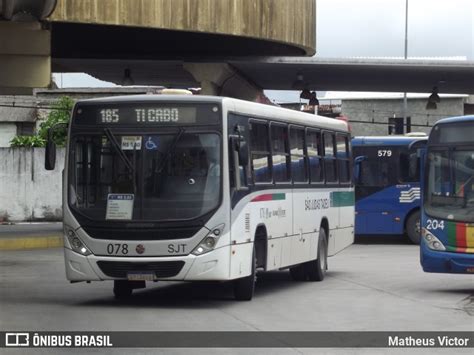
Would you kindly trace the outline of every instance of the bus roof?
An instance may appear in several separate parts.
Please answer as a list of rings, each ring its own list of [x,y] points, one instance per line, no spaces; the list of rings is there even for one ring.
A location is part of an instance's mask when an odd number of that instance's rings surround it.
[[[441,124],[452,123],[461,122],[465,122],[474,121],[474,115],[469,115],[465,116],[460,116],[445,118],[438,121],[437,121],[435,125]]]
[[[408,146],[417,141],[427,141],[428,136],[412,136],[393,135],[389,136],[364,136],[354,137],[352,140],[352,146],[371,145],[379,146],[377,145],[392,146]]]
[[[80,105],[90,105],[120,103],[148,103],[164,101],[206,103],[213,103],[220,104],[229,111],[242,114],[246,114],[253,118],[262,118],[291,123],[298,125],[307,125],[339,131],[348,132],[349,128],[345,121],[297,111],[280,107],[225,97],[193,95],[130,95],[126,96],[118,96],[80,100],[76,103]]]

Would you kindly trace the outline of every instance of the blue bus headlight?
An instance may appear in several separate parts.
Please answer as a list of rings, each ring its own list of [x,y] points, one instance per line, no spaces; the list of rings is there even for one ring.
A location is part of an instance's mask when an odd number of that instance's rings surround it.
[[[82,255],[86,256],[91,254],[90,250],[89,250],[76,234],[74,230],[69,227],[65,227],[65,233],[67,237],[73,251]]]
[[[445,251],[446,249],[439,239],[437,238],[430,232],[427,229],[423,228],[422,231],[422,235],[429,249],[439,251]]]
[[[192,252],[193,255],[201,255],[206,253],[214,249],[217,243],[217,242],[221,235],[224,228],[224,224],[223,224],[211,229],[211,230],[195,249]]]

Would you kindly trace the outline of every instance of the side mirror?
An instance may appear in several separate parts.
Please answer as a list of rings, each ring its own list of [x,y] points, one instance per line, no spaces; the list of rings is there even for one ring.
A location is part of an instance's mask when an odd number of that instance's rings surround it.
[[[48,138],[46,143],[45,154],[45,169],[48,170],[53,170],[55,169],[56,157],[56,145],[54,142],[52,135],[52,128],[48,129]]]
[[[238,143],[239,163],[242,166],[247,166],[249,163],[249,150],[247,142],[245,140],[241,140]]]
[[[357,156],[354,160],[354,179],[356,184],[359,184],[361,179],[361,163],[369,158],[366,156]]]

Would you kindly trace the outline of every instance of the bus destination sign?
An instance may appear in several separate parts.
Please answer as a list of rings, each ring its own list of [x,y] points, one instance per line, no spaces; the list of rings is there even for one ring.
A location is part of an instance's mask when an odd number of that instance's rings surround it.
[[[141,107],[125,108],[107,108],[99,109],[97,123],[104,124],[118,125],[123,124],[154,124],[158,125],[163,124],[195,124],[197,121],[196,107]]]

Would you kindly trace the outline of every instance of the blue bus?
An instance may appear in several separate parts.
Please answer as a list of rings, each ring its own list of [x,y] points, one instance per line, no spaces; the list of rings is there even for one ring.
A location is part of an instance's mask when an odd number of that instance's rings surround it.
[[[420,157],[427,141],[427,136],[423,134],[402,136],[358,137],[352,138],[355,175],[356,216],[355,229],[355,234],[362,235],[402,235],[406,234],[413,243],[420,244]]]
[[[437,122],[431,132],[428,142],[423,173],[422,240],[420,250],[422,267],[425,272],[446,273],[474,273],[474,116],[466,116],[443,119]]]

